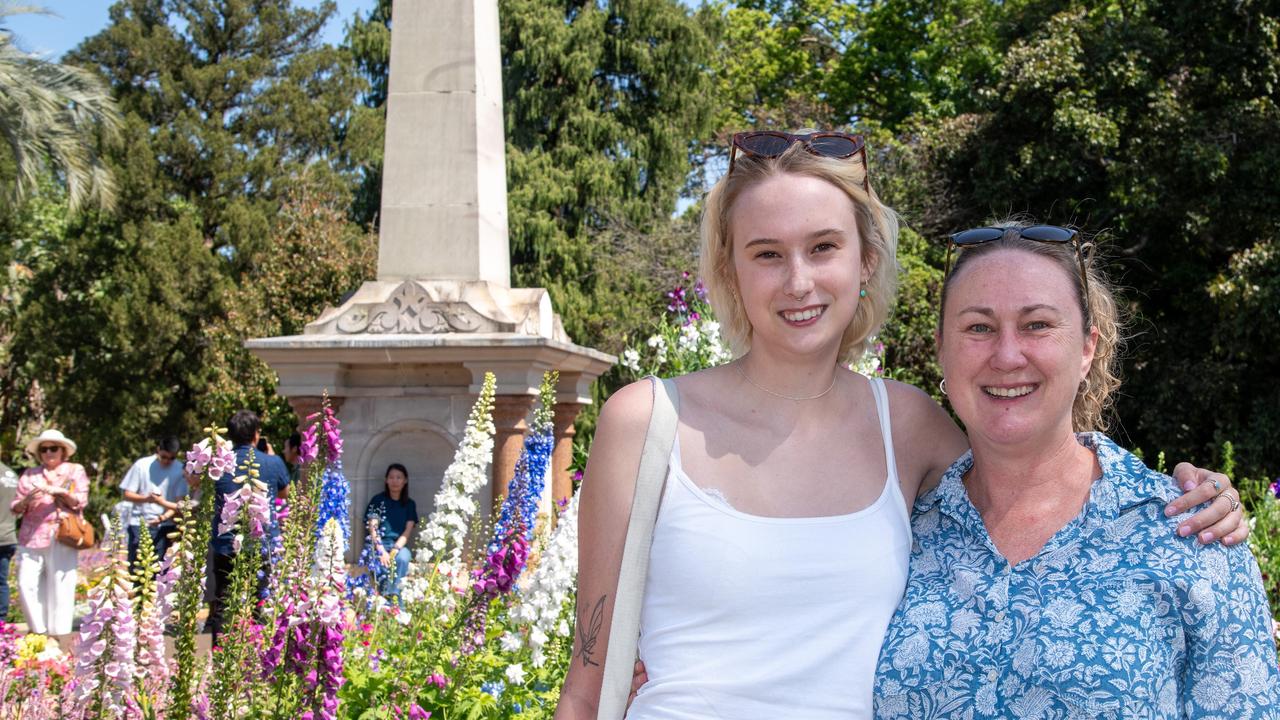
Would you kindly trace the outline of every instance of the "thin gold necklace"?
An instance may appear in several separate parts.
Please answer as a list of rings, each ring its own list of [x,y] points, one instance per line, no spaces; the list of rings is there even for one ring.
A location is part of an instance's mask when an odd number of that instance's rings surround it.
[[[818,394],[807,396],[792,396],[776,392],[765,387],[754,381],[747,375],[738,362],[735,362],[731,364],[745,380],[758,389],[768,394],[776,397],[793,401],[805,401],[818,399],[830,393],[834,387],[837,378],[837,374],[833,372],[833,377],[830,385],[824,390]]]

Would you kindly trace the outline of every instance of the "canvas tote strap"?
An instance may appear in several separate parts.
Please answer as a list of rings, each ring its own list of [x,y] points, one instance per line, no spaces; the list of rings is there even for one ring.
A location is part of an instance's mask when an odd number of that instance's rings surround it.
[[[649,554],[653,531],[676,431],[678,411],[678,396],[673,380],[651,377],[654,391],[653,409],[639,467],[620,569],[612,616],[597,720],[620,720],[624,715],[636,658],[641,609],[649,561]]]

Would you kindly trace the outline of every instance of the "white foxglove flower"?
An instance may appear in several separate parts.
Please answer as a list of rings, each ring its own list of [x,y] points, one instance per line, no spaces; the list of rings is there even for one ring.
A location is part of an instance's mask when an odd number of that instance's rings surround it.
[[[522,664],[516,663],[518,664],[509,665],[504,674],[512,685],[520,685],[524,683],[525,677],[525,673]]]

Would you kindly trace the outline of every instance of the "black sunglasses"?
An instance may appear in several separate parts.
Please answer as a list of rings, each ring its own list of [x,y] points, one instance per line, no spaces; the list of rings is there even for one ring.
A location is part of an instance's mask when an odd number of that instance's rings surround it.
[[[732,136],[729,175],[733,172],[738,150],[750,156],[773,159],[780,156],[792,145],[799,142],[807,152],[823,157],[845,159],[858,155],[865,170],[867,166],[865,142],[861,135],[831,132],[823,132],[799,135],[773,131],[738,132]],[[865,173],[863,183],[864,190],[869,190]]]
[[[59,451],[62,449],[60,445],[54,445],[50,446],[42,446],[38,448],[38,452],[41,454]]]
[[[1079,265],[1080,277],[1086,305],[1089,297],[1088,277],[1079,232],[1074,229],[1048,225],[1033,225],[1021,228],[982,227],[966,230],[950,236],[944,274],[944,279],[949,276],[952,251],[953,247],[965,247],[979,245],[999,240],[1011,232],[1017,237],[1038,242],[1060,244],[1073,243]]]

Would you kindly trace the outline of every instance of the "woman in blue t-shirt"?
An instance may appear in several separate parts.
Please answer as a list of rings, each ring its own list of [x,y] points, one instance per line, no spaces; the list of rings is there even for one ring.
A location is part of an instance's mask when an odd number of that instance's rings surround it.
[[[387,468],[385,475],[384,491],[373,497],[366,508],[365,519],[369,532],[369,541],[375,549],[379,560],[384,567],[391,568],[394,563],[394,575],[385,578],[381,589],[386,596],[399,598],[400,583],[407,574],[412,554],[407,546],[418,519],[416,504],[409,496],[407,488],[408,474],[404,464],[394,463]]]

